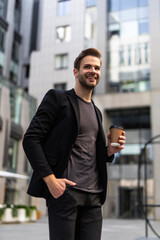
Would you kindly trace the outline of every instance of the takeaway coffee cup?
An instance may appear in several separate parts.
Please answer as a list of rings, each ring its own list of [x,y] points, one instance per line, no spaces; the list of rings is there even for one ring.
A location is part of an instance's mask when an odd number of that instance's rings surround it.
[[[123,127],[118,125],[111,125],[109,129],[110,129],[110,136],[111,146],[112,146],[116,147],[120,145],[120,143],[118,142],[120,134],[121,135],[122,135],[123,129]]]

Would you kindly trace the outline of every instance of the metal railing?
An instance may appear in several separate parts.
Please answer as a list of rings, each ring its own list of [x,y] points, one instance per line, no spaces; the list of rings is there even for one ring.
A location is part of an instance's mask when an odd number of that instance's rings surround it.
[[[145,143],[144,147],[141,151],[139,158],[138,173],[138,201],[140,209],[142,214],[145,219],[145,236],[148,237],[148,227],[150,227],[150,228],[155,235],[159,238],[160,238],[160,234],[157,233],[157,232],[152,225],[148,217],[148,208],[151,207],[155,208],[160,207],[160,204],[148,204],[147,201],[148,197],[147,184],[147,178],[148,180],[147,171],[147,166],[148,166],[147,162],[146,153],[146,149],[149,143],[150,144],[160,144],[160,141],[154,141],[157,140],[159,137],[160,139],[160,134],[158,134],[150,139],[149,141]],[[144,201],[141,199],[140,190],[141,171],[141,168],[142,162],[143,162],[145,166],[144,169],[144,189],[145,187],[144,196]],[[142,160],[143,158],[144,160],[144,161]]]

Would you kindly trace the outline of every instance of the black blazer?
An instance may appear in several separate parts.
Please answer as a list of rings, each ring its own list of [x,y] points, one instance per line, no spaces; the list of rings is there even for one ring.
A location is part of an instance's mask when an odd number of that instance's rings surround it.
[[[64,171],[67,165],[69,158],[71,152],[75,142],[78,132],[80,115],[79,117],[79,109],[76,95],[74,89],[67,91],[57,91],[52,89],[47,92],[42,101],[36,113],[31,122],[29,127],[24,136],[23,143],[24,150],[29,161],[33,169],[33,174],[29,186],[28,190],[28,194],[37,197],[42,197],[47,198],[49,191],[45,183],[42,178],[51,174],[54,173],[57,178],[62,177]],[[98,121],[99,126],[99,130],[97,138],[96,148],[97,160],[97,164],[99,175],[100,180],[103,187],[103,191],[101,201],[103,205],[106,197],[107,183],[107,170],[106,161],[112,162],[113,157],[107,157],[107,151],[106,142],[104,132],[102,126],[102,117],[100,112],[98,108],[94,105]]]

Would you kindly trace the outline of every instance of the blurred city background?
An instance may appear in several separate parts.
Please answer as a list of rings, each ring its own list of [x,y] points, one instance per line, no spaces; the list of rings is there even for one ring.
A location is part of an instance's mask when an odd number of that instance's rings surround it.
[[[104,128],[107,136],[109,126],[113,123],[121,124],[125,129],[127,138],[125,149],[118,154],[114,162],[108,165],[108,195],[107,200],[103,207],[104,218],[143,218],[143,212],[140,203],[149,205],[147,212],[148,217],[160,221],[160,184],[160,149],[158,140],[160,132],[160,49],[160,0],[0,0],[0,201],[1,207],[15,205],[35,206],[39,212],[39,216],[46,216],[45,200],[32,198],[26,194],[28,183],[32,171],[23,151],[22,146],[23,136],[43,96],[50,88],[59,89],[69,89],[74,87],[73,66],[73,61],[82,49],[90,47],[98,48],[102,53],[102,69],[101,80],[94,92],[93,99],[102,112]]]

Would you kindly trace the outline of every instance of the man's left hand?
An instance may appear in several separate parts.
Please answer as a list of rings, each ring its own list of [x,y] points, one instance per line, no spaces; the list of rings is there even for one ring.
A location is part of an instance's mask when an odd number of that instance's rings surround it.
[[[108,140],[108,145],[107,152],[108,156],[110,156],[122,150],[123,148],[124,150],[125,139],[126,141],[125,132],[126,131],[123,131],[121,136],[119,137],[119,141],[120,145],[116,147],[111,146],[110,139],[110,134],[109,132],[107,136]]]

